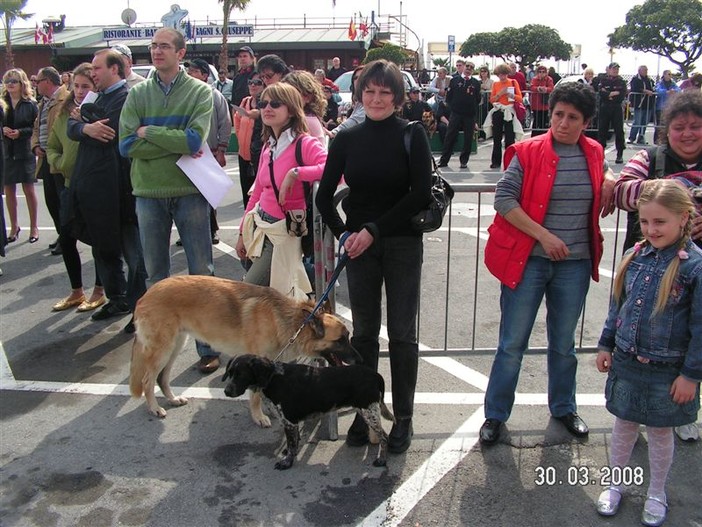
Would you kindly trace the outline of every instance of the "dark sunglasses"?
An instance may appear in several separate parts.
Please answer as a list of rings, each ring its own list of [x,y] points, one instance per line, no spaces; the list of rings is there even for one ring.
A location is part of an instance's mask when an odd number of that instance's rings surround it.
[[[263,85],[263,81],[260,79],[250,79],[252,80],[248,80],[248,85],[251,86],[261,86]]]
[[[12,78],[11,78],[4,81],[5,84],[19,84],[20,82],[19,80]]]
[[[258,108],[263,109],[267,108],[270,105],[272,109],[277,109],[284,105],[285,104],[280,101],[273,100],[271,101],[263,100],[258,102]]]

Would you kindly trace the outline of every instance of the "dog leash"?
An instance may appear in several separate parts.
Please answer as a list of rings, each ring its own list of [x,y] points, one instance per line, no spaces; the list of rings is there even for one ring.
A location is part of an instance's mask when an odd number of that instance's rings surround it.
[[[349,258],[344,245],[345,242],[351,233],[347,231],[343,233],[339,240],[339,247],[337,255],[337,264],[329,280],[327,287],[317,302],[313,309],[303,321],[301,325],[275,358],[274,362],[278,360],[287,349],[292,345],[306,325],[311,321],[316,313],[327,299],[347,262]]]

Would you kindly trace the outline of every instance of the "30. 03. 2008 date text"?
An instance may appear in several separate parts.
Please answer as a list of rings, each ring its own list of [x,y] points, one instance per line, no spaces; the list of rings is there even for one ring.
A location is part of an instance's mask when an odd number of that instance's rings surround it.
[[[551,466],[536,466],[534,482],[536,486],[556,486],[560,485],[577,486],[598,485],[602,486],[619,485],[635,485],[639,486],[643,484],[643,468],[626,466],[622,467],[617,466],[611,467],[607,465],[596,470],[586,466],[570,466],[566,468],[564,474],[562,468]]]

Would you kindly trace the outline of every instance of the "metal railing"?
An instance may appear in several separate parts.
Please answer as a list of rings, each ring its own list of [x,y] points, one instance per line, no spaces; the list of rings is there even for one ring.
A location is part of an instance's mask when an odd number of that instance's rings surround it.
[[[494,353],[497,344],[500,315],[499,302],[500,284],[487,270],[482,261],[488,225],[492,222],[492,200],[496,184],[476,184],[454,183],[456,195],[440,230],[424,235],[424,260],[418,319],[418,339],[422,346],[422,356],[464,356],[474,353]],[[606,220],[608,232],[615,233],[605,244],[605,254],[600,266],[602,276],[599,283],[591,283],[576,340],[576,347],[581,351],[594,351],[599,338],[610,297],[614,274],[621,250],[618,233],[621,225],[625,226],[625,218],[618,212],[612,219]],[[329,230],[324,228],[321,218],[315,208],[315,243],[317,291],[322,291],[335,265],[335,241]],[[530,344],[530,352],[544,353],[546,344],[545,318],[538,315]],[[347,190],[337,192],[336,202],[340,203]],[[486,226],[482,216],[490,217]],[[333,307],[336,300],[330,295]]]

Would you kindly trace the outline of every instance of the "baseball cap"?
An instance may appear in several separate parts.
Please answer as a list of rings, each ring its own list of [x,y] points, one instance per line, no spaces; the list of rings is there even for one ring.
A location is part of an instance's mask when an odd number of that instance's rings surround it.
[[[620,66],[617,62],[613,62],[609,64],[608,68],[619,68]]]
[[[199,58],[195,58],[188,62],[184,63],[186,68],[194,68],[200,70],[204,74],[209,75],[210,71],[208,63],[204,60]]]
[[[245,52],[250,54],[252,58],[255,57],[255,54],[251,47],[247,46],[242,46],[244,47],[239,48],[236,53],[237,57],[241,52]]]
[[[127,57],[131,60],[132,60],[132,53],[129,47],[123,44],[117,44],[111,47],[111,49]]]

